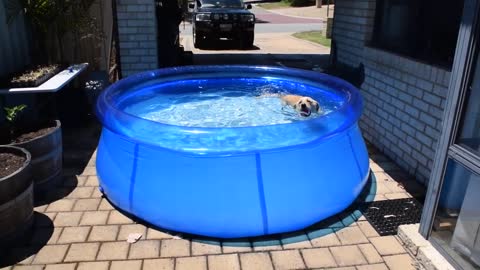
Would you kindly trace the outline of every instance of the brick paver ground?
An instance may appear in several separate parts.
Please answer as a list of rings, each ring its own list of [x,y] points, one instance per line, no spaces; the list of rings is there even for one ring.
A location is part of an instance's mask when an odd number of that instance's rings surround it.
[[[45,202],[37,202],[33,235],[26,244],[21,244],[0,255],[0,269],[78,269],[111,269],[218,270],[238,270],[321,269],[400,269],[405,270],[414,269],[413,260],[396,236],[380,237],[369,223],[354,206],[350,209],[302,231],[284,235],[247,239],[212,240],[183,238],[181,234],[157,230],[126,216],[114,208],[98,191],[98,181],[95,168],[95,150],[98,129],[91,134],[81,136],[96,140],[90,145],[79,142],[73,142],[77,147],[65,148],[65,166],[63,183],[55,189]],[[387,159],[369,146],[372,173],[378,182],[368,184],[360,200],[374,200],[422,195],[423,189]],[[139,233],[143,235],[138,242],[132,244],[125,242],[129,233]],[[408,187],[412,192],[407,192],[404,187]]]

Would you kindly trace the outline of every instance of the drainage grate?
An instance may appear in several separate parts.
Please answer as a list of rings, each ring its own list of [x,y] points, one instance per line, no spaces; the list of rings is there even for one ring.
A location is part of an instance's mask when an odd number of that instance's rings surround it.
[[[361,207],[363,214],[379,234],[381,236],[397,234],[398,227],[399,225],[419,223],[422,210],[422,205],[412,198],[404,199],[386,200],[367,203]]]

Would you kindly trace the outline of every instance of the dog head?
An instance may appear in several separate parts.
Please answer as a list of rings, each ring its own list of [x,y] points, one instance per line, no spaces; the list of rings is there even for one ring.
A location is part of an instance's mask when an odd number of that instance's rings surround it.
[[[318,113],[319,109],[319,105],[318,102],[309,97],[301,97],[298,102],[293,106],[295,110],[297,110],[302,116],[306,117],[310,116],[312,112]]]

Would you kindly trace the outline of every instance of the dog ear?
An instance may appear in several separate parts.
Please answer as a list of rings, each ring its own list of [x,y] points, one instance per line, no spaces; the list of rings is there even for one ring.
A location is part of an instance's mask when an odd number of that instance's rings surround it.
[[[318,113],[320,108],[319,109],[319,104],[317,103],[315,103],[315,108],[317,113]]]

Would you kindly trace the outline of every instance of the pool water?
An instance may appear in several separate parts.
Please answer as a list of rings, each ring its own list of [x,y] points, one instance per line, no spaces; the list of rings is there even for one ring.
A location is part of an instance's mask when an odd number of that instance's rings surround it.
[[[300,82],[287,81],[277,78],[217,78],[208,80],[186,79],[141,86],[132,90],[132,95],[126,94],[117,105],[128,114],[148,121],[133,121],[127,126],[121,127],[126,134],[132,133],[133,137],[148,137],[152,143],[172,150],[217,152],[228,151],[247,151],[251,149],[263,149],[276,148],[310,142],[318,137],[336,129],[344,122],[348,114],[334,114],[344,103],[346,99],[341,93],[322,85],[311,85]],[[284,106],[278,95],[291,93],[312,97],[320,104],[320,112],[304,118],[290,106]],[[198,132],[167,132],[148,128],[151,120],[171,127],[199,127]],[[208,128],[225,128],[211,133]],[[263,126],[261,130],[248,129],[248,127]],[[298,123],[308,121],[308,125],[295,125],[290,123]]]
[[[341,106],[341,102],[337,100],[330,100],[317,94],[321,110],[318,114],[314,113],[308,117],[303,117],[290,106],[283,106],[278,94],[289,94],[285,91],[277,92],[278,86],[274,85],[253,84],[241,86],[233,80],[229,80],[230,85],[219,87],[206,88],[195,83],[190,92],[177,94],[173,93],[163,93],[162,89],[140,97],[138,101],[125,107],[125,112],[150,120],[166,124],[196,127],[238,127],[259,126],[291,123],[295,121],[301,121],[327,114]]]

